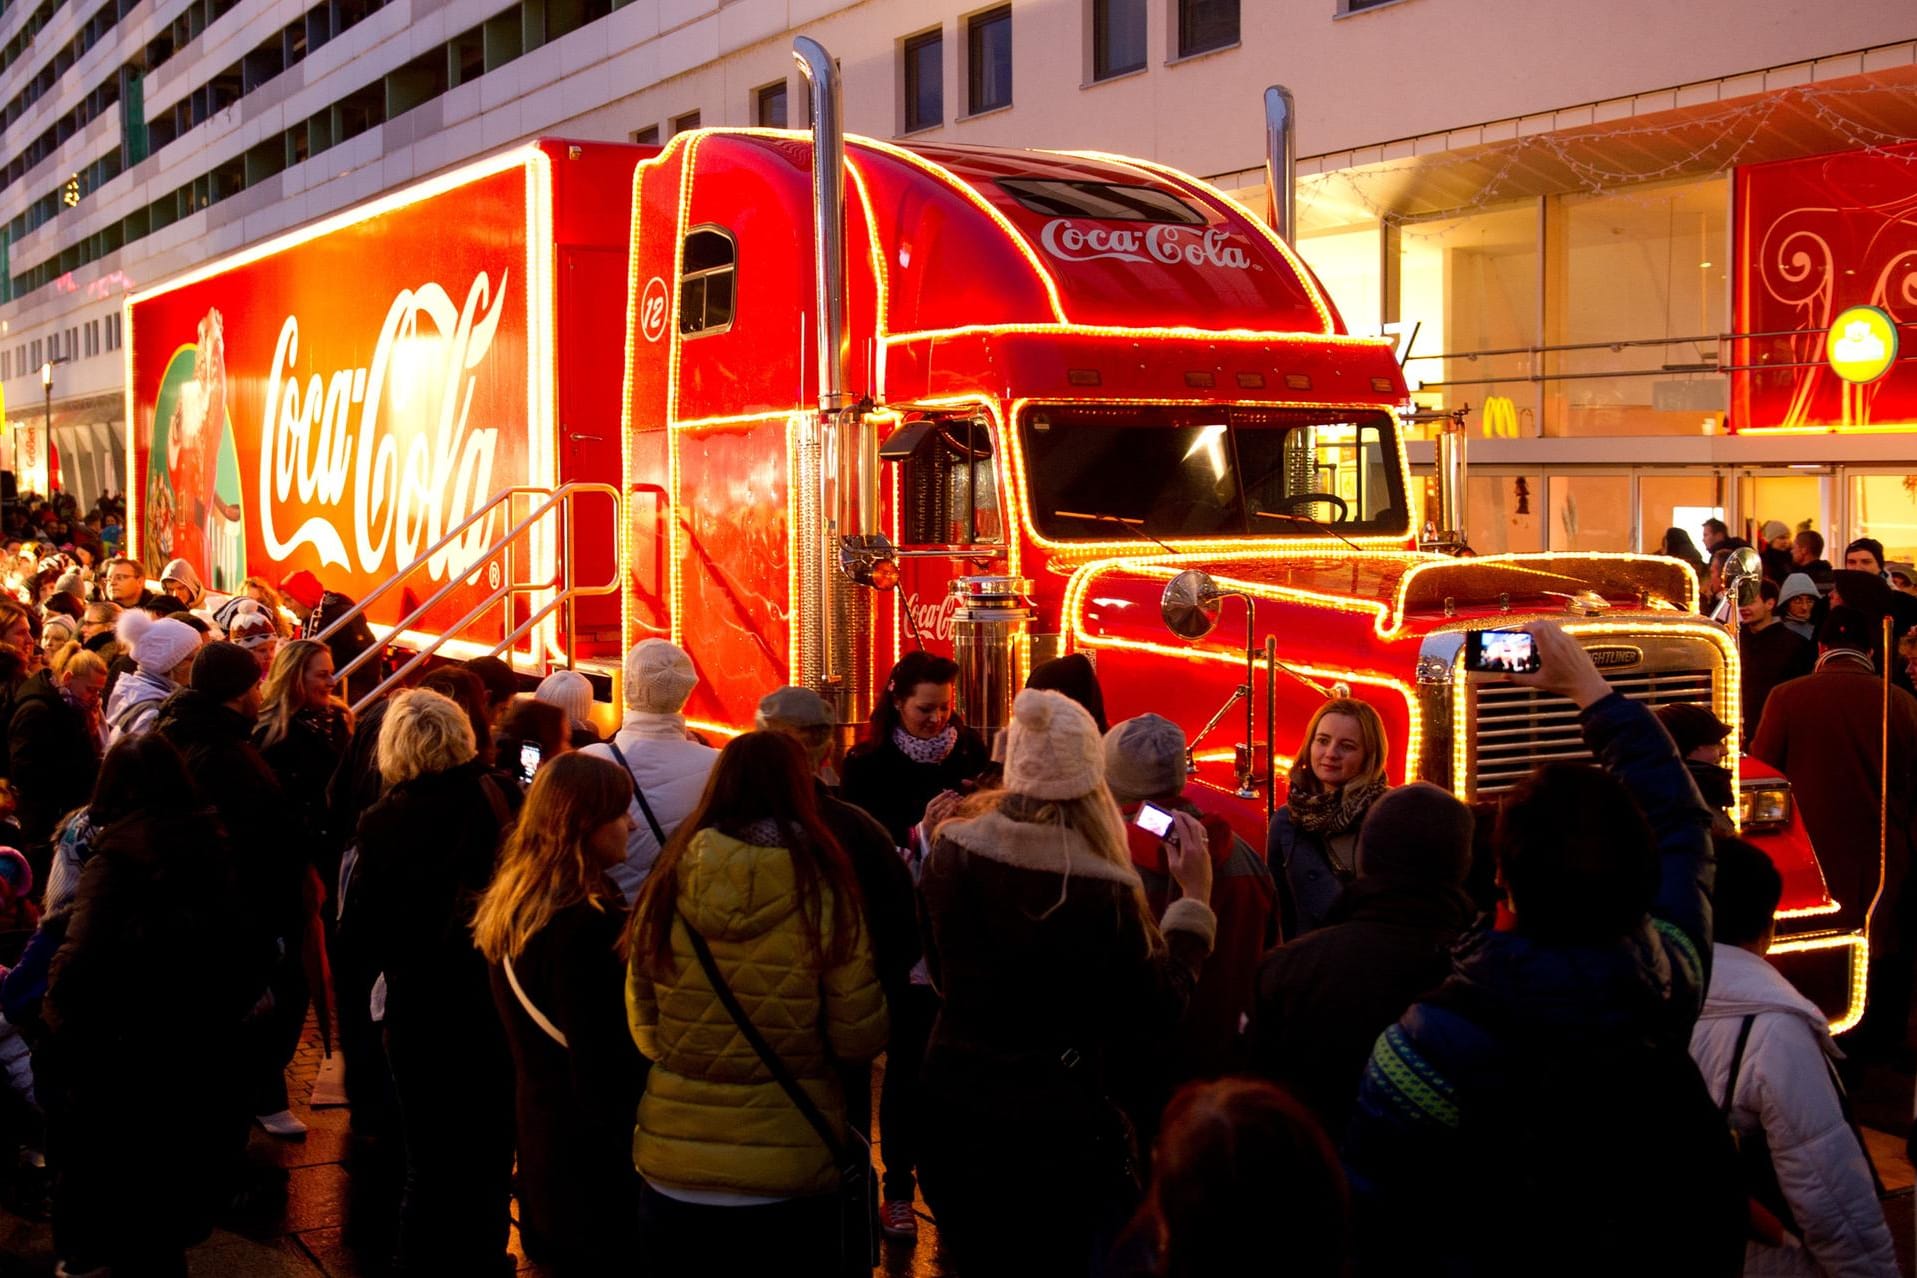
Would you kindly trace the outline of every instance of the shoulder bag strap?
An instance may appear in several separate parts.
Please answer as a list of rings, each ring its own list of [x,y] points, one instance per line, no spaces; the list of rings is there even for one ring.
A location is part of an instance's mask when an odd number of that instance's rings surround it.
[[[549,1037],[563,1048],[569,1048],[568,1039],[532,1002],[517,978],[511,959],[506,957],[502,962],[503,970],[509,985],[516,998],[531,1020]]]
[[[829,1151],[836,1167],[843,1172],[854,1165],[854,1156],[833,1130],[829,1122],[800,1085],[782,1058],[774,1051],[751,1021],[720,972],[706,940],[681,914],[679,919],[714,992],[746,1040],[802,1115],[813,1128]]]
[[[642,786],[628,756],[615,742],[608,745],[624,766],[633,780],[634,796],[661,852],[665,849],[667,835],[648,801]]]
[[[1733,1108],[1734,1094],[1747,1044],[1757,1015],[1753,1013],[1743,1016],[1734,1047],[1723,1097],[1719,1107],[1720,1115],[1728,1122]]]

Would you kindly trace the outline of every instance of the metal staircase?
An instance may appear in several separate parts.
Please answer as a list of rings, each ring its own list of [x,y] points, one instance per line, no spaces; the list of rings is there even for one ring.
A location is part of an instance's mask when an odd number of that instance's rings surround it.
[[[340,685],[368,663],[381,661],[395,647],[412,655],[350,706],[356,715],[437,654],[449,640],[457,639],[496,606],[503,610],[502,626],[513,623],[516,599],[552,593],[494,645],[488,655],[511,658],[514,645],[562,608],[568,637],[577,633],[575,604],[579,598],[615,594],[622,588],[618,567],[604,584],[582,584],[575,580],[577,507],[580,497],[602,497],[612,502],[612,528],[625,527],[625,504],[617,485],[575,481],[552,489],[519,485],[501,490],[314,637],[323,643],[334,638],[381,600],[424,572],[434,558],[503,508],[510,521],[514,499],[528,498],[528,511],[472,559],[474,567],[443,582],[364,651],[334,672]],[[504,559],[496,580],[489,579],[487,594],[455,622],[417,636],[421,642],[401,644],[397,641],[466,584],[467,579],[497,557]],[[530,544],[534,531],[549,519],[553,523],[556,569],[547,581],[517,581],[514,569],[516,548]],[[530,561],[530,551],[522,551],[521,561]],[[569,641],[566,664],[573,665]]]

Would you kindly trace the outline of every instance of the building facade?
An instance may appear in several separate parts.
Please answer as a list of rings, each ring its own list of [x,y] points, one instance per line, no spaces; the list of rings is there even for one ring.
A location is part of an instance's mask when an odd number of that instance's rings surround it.
[[[1917,321],[1917,28],[1909,1],[1578,5],[1552,0],[1021,0],[978,8],[950,0],[319,0],[8,0],[0,5],[0,372],[8,431],[0,457],[31,488],[46,469],[49,428],[60,483],[86,501],[124,486],[124,293],[482,154],[540,134],[649,142],[712,125],[803,126],[805,85],[789,57],[792,34],[813,34],[842,61],[848,128],[871,136],[1133,153],[1209,177],[1253,202],[1264,200],[1262,89],[1284,82],[1298,102],[1299,244],[1357,331],[1401,331],[1408,370],[1428,408],[1468,408],[1474,443],[1470,530],[1479,550],[1640,547],[1708,512],[1882,538],[1897,558],[1917,558],[1917,363],[1901,359],[1874,385],[1836,391],[1816,345],[1839,310],[1859,302]]]

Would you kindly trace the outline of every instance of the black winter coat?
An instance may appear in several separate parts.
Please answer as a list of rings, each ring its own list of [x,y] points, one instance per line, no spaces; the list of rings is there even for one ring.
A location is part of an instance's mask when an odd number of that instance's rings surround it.
[[[306,847],[329,886],[337,868],[340,841],[332,822],[326,789],[347,747],[349,733],[343,716],[337,712],[305,710],[294,716],[284,737],[270,745],[263,744],[264,726],[256,727],[253,740],[278,781],[289,808],[288,815],[306,835]]]
[[[956,744],[943,762],[924,765],[911,760],[889,740],[865,740],[846,752],[840,797],[872,815],[886,830],[897,847],[908,846],[911,828],[920,821],[930,800],[945,790],[959,790],[962,784],[973,780],[990,763],[989,754],[979,733],[960,724]]]
[[[1327,1132],[1335,1136],[1343,1130],[1376,1038],[1422,995],[1439,986],[1450,971],[1452,947],[1473,920],[1473,905],[1460,889],[1360,877],[1343,890],[1323,927],[1271,951],[1260,967],[1249,1035],[1254,1070],[1284,1085],[1316,1113]]]
[[[82,876],[63,941],[53,957],[43,1011],[48,1032],[34,1047],[36,1082],[69,1177],[87,1187],[83,1208],[112,1256],[116,1238],[151,1248],[188,1244],[205,1235],[218,1192],[244,1144],[247,1118],[238,1081],[240,1024],[264,990],[274,951],[265,932],[253,926],[234,889],[225,840],[210,813],[127,818],[104,830]],[[130,1066],[152,1103],[142,1105],[135,1137],[125,1124]]]
[[[23,683],[8,732],[9,776],[18,801],[17,816],[24,837],[31,846],[45,846],[62,816],[88,802],[98,773],[101,755],[98,740],[89,729],[85,712],[68,703],[49,671],[43,670]],[[36,873],[44,869],[44,861],[35,861]]]
[[[889,1001],[896,1002],[923,952],[919,934],[916,891],[911,875],[885,828],[861,808],[832,797],[821,784],[817,790],[821,819],[846,852],[859,883],[867,929],[872,942],[875,971]]]
[[[1553,943],[1520,931],[1476,931],[1458,945],[1451,975],[1379,1037],[1364,1075],[1343,1148],[1364,1248],[1375,1273],[1605,1275],[1628,1272],[1735,1274],[1742,1263],[1745,1205],[1728,1133],[1689,1055],[1690,1036],[1709,982],[1715,861],[1709,814],[1670,739],[1647,708],[1614,692],[1579,714],[1586,743],[1642,810],[1658,842],[1658,882],[1648,918],[1615,940],[1585,944]],[[1499,1208],[1497,1220],[1485,1216],[1487,1184]]]
[[[247,716],[191,688],[175,693],[161,707],[153,731],[179,749],[193,778],[223,824],[228,836],[240,891],[248,907],[283,939],[297,936],[306,914],[302,892],[305,859],[304,831],[290,817],[277,779],[249,738],[254,724]]]
[[[498,1031],[486,965],[472,941],[470,926],[479,898],[491,882],[503,828],[504,799],[477,759],[445,771],[424,775],[395,785],[361,817],[358,830],[359,859],[340,924],[367,970],[386,974],[388,1022],[442,1025],[452,1032]]]
[[[491,992],[511,1050],[516,1077],[520,1223],[535,1254],[562,1274],[628,1272],[634,1264],[638,1179],[633,1160],[633,1128],[648,1065],[631,1038],[624,1010],[625,963],[615,951],[627,917],[621,900],[602,910],[581,902],[557,913],[513,961],[513,974],[530,1001],[568,1040],[563,1047],[538,1026],[519,1001],[501,965],[491,967]]]
[[[921,1081],[932,1102],[1017,1131],[1020,1142],[1043,1130],[1074,1142],[1099,1129],[1109,1070],[1157,1048],[1181,1023],[1215,934],[1216,920],[1208,906],[1187,899],[1172,903],[1162,922],[1167,948],[1154,955],[1131,898],[1139,889],[1135,871],[1098,858],[1075,834],[990,813],[943,826],[922,875],[926,956],[932,980],[944,999],[925,1057]],[[1079,1063],[1069,1071],[1060,1064],[1068,1056]]]

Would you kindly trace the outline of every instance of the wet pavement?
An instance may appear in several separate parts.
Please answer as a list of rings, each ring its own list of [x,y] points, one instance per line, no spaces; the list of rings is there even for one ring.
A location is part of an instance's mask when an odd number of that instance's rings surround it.
[[[285,1196],[270,1192],[254,1213],[230,1215],[189,1257],[191,1278],[380,1278],[390,1246],[389,1220],[398,1189],[378,1173],[381,1161],[354,1158],[346,1108],[311,1110],[306,1103],[321,1057],[311,1024],[288,1074],[294,1112],[310,1126],[305,1139],[281,1142],[254,1128],[248,1153],[265,1182],[285,1178]],[[1917,1177],[1905,1155],[1902,1128],[1911,1110],[1912,1077],[1875,1067],[1862,1073],[1854,1088],[1856,1112],[1888,1196],[1883,1204],[1898,1246],[1901,1274],[1912,1277]],[[48,1278],[55,1265],[50,1226],[0,1211],[0,1278]],[[940,1262],[935,1229],[920,1203],[921,1231],[916,1244],[886,1239],[882,1271],[889,1278],[947,1278],[951,1271]],[[524,1259],[515,1230],[512,1245],[523,1275],[543,1275],[543,1269]],[[137,1106],[129,1104],[129,1140],[137,1139]]]

